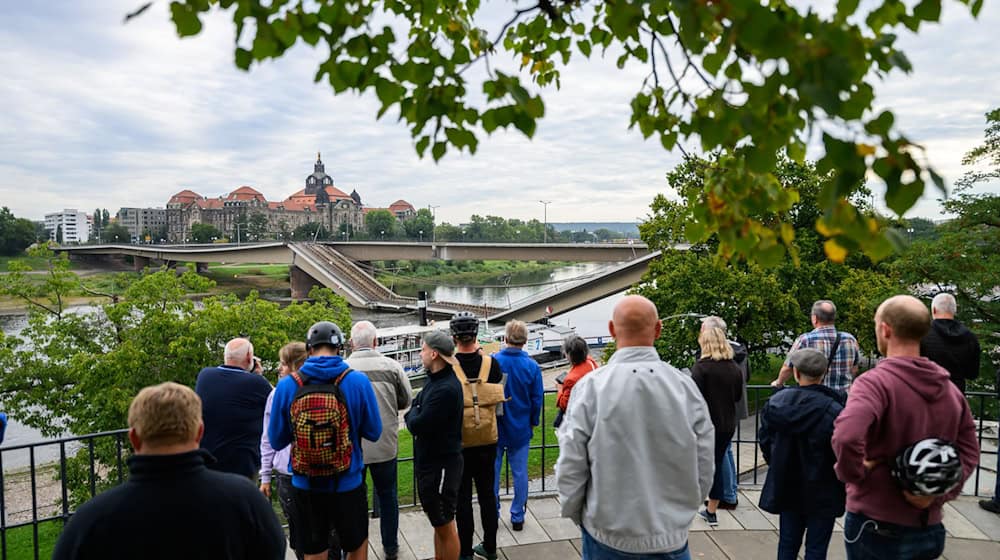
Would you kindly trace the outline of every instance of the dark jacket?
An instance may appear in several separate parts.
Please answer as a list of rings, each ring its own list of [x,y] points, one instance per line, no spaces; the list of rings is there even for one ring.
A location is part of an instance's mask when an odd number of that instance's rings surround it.
[[[749,417],[748,401],[747,394],[747,384],[750,379],[750,368],[748,352],[746,347],[739,343],[734,341],[728,341],[734,352],[733,360],[739,368],[743,376],[742,391],[742,397],[740,401],[736,403],[736,417],[738,421]]]
[[[737,419],[735,405],[742,399],[743,389],[742,373],[733,360],[713,360],[706,358],[697,361],[692,368],[692,378],[701,392],[708,406],[711,418],[717,433],[717,438],[721,434],[731,434],[735,432]]]
[[[763,455],[768,464],[768,473],[763,487],[759,504],[763,510],[776,514],[787,512],[829,517],[838,517],[844,513],[846,496],[844,484],[838,480],[834,470],[835,458],[831,443],[835,419],[842,411],[846,402],[846,394],[822,385],[812,385],[803,387],[790,387],[779,391],[766,403],[761,412],[758,437]]]
[[[110,560],[140,558],[156,560],[201,559],[279,560],[285,557],[285,542],[283,530],[268,501],[254,485],[240,476],[208,470],[205,464],[214,460],[203,449],[175,455],[137,455],[128,459],[130,477],[125,483],[102,493],[83,505],[72,517],[59,537],[53,556],[54,560]]]
[[[209,452],[218,461],[208,467],[214,470],[238,474],[254,480],[260,468],[260,443],[265,405],[272,388],[268,381],[260,375],[246,371],[238,367],[222,365],[203,369],[198,373],[195,390],[202,401],[204,432],[201,447]]]
[[[440,464],[462,452],[462,427],[464,404],[462,387],[451,366],[447,366],[435,373],[428,373],[427,380],[424,386],[414,399],[411,407],[405,416],[406,425],[414,438],[414,460],[418,467]]]
[[[966,380],[976,379],[979,375],[981,350],[979,342],[974,334],[959,321],[950,319],[934,319],[929,332],[921,342],[920,350],[922,355],[945,368],[949,373],[951,379],[963,393],[966,389]]]

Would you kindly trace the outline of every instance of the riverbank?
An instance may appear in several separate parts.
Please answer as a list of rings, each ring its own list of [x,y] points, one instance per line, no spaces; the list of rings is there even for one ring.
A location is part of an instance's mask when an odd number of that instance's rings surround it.
[[[374,263],[376,270],[376,279],[387,285],[415,286],[424,285],[458,284],[472,286],[481,286],[485,284],[502,284],[496,278],[509,275],[532,274],[542,272],[550,272],[572,264],[560,261],[502,261],[444,261],[430,262],[412,261],[378,262]]]

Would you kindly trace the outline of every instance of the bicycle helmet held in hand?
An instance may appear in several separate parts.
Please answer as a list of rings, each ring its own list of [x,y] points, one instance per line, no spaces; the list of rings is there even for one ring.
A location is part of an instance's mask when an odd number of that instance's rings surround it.
[[[321,321],[311,326],[308,332],[306,340],[306,347],[310,350],[320,345],[329,345],[338,348],[343,347],[345,338],[341,330],[336,324],[326,321]]]
[[[954,488],[962,479],[962,466],[956,449],[950,442],[936,438],[928,438],[919,441],[904,449],[896,458],[895,464],[892,469],[892,475],[904,490],[916,495],[925,496],[937,496],[945,494]]]
[[[478,334],[479,325],[479,321],[475,314],[467,311],[461,311],[454,314],[450,322],[450,328],[453,336],[474,336]]]

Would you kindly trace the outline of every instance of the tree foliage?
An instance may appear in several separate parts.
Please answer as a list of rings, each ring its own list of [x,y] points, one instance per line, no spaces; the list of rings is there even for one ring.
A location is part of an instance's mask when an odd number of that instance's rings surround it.
[[[417,210],[416,214],[414,217],[404,221],[402,225],[407,237],[412,240],[419,240],[422,238],[428,240],[431,238],[435,226],[433,213],[428,209],[422,208]]]
[[[313,303],[296,303],[285,307],[260,299],[254,291],[242,300],[233,295],[207,298],[199,306],[186,296],[193,292],[204,292],[212,282],[191,272],[178,276],[170,269],[151,273],[124,285],[116,300],[92,308],[68,311],[45,302],[58,301],[66,283],[76,283],[75,274],[62,269],[64,259],[50,254],[49,270],[57,270],[58,281],[42,287],[30,297],[45,300],[31,307],[27,326],[19,334],[0,338],[0,369],[6,373],[0,379],[0,404],[22,422],[50,435],[66,430],[81,434],[125,427],[129,402],[142,387],[170,380],[193,386],[197,372],[203,367],[220,363],[225,342],[237,336],[249,336],[268,371],[276,370],[278,349],[288,341],[303,339],[309,326],[319,320],[332,320],[345,329],[350,327],[351,314],[345,301],[325,288],[316,288],[310,293]],[[19,296],[20,279],[0,284],[0,294]]]
[[[397,226],[397,220],[394,214],[388,210],[381,209],[374,210],[365,214],[365,225],[369,238],[373,240],[392,239],[395,234]]]
[[[36,229],[34,223],[27,219],[15,217],[7,207],[1,207],[0,212],[0,255],[10,256],[19,254],[36,240]]]
[[[215,240],[223,237],[222,232],[212,225],[205,223],[193,223],[190,229],[189,240],[194,243],[211,243]]]
[[[811,163],[779,158],[775,175],[781,178],[783,188],[797,194],[797,202],[782,216],[788,226],[796,229],[787,253],[767,254],[763,263],[740,263],[717,258],[716,251],[717,237],[713,236],[701,243],[674,249],[685,237],[684,230],[692,212],[683,193],[703,188],[703,169],[717,164],[718,160],[689,158],[668,174],[669,183],[682,195],[679,203],[658,195],[651,206],[652,214],[639,227],[642,237],[650,246],[664,251],[663,257],[652,262],[643,283],[635,290],[656,302],[662,317],[672,317],[664,323],[664,333],[657,345],[662,356],[680,365],[689,365],[696,355],[699,324],[693,315],[718,315],[727,321],[731,336],[747,345],[756,364],[766,364],[763,353],[772,348],[787,349],[796,335],[810,329],[809,316],[813,301],[831,298],[838,306],[837,328],[853,333],[867,354],[875,351],[872,319],[876,306],[887,297],[901,291],[901,285],[884,265],[876,265],[863,256],[855,254],[836,263],[829,258],[828,239],[811,228],[821,211],[819,202],[825,177]],[[762,210],[756,218],[765,223],[777,218]],[[854,203],[863,208],[863,199]]]
[[[292,234],[292,239],[298,241],[305,241],[320,240],[324,241],[330,239],[330,232],[319,222],[309,222],[296,227]]]
[[[101,231],[101,241],[105,243],[130,243],[132,238],[130,232],[125,226],[118,222],[115,222],[103,227]]]
[[[728,257],[772,256],[792,244],[782,218],[768,224],[753,217],[763,209],[785,212],[797,201],[773,173],[780,152],[801,162],[811,135],[821,137],[826,153],[818,165],[827,176],[819,200],[820,226],[840,252],[861,249],[878,259],[890,253],[892,245],[849,201],[868,173],[878,176],[886,185],[885,204],[900,216],[914,204],[929,182],[944,190],[944,180],[920,162],[919,149],[894,127],[894,114],[888,110],[875,112],[874,83],[893,71],[911,72],[911,64],[896,44],[901,27],[916,33],[924,23],[939,21],[943,0],[857,2],[843,0],[827,15],[786,1],[724,0],[710,3],[675,0],[609,0],[598,3],[541,1],[529,7],[511,7],[512,15],[496,32],[483,28],[486,9],[479,0],[418,1],[410,0],[297,3],[286,0],[178,0],[170,3],[172,19],[180,37],[201,33],[201,15],[216,9],[230,9],[235,29],[235,64],[240,68],[283,56],[299,41],[329,50],[314,79],[328,82],[335,93],[373,91],[381,103],[378,118],[394,108],[411,132],[417,153],[439,160],[450,148],[475,153],[481,134],[512,127],[531,138],[546,110],[539,90],[555,84],[576,56],[613,55],[619,68],[638,63],[651,69],[631,101],[632,123],[646,139],[654,135],[667,150],[694,144],[706,153],[719,150],[722,165],[706,170],[705,189],[687,198],[697,225],[685,230],[691,242],[700,242],[719,232],[718,252]],[[983,0],[957,0],[977,16]],[[465,73],[475,63],[485,66],[485,73]]]

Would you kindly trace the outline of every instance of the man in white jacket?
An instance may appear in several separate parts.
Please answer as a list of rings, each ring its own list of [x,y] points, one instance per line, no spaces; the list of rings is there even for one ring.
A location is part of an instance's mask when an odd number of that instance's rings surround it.
[[[714,473],[714,429],[706,404],[692,379],[660,359],[653,345],[662,330],[655,305],[643,296],[627,296],[615,307],[609,328],[618,348],[607,364],[581,379],[575,387],[559,434],[560,454],[556,467],[556,479],[563,515],[582,525],[583,559],[624,559],[636,554],[672,560],[689,560],[688,527],[711,487]]]

